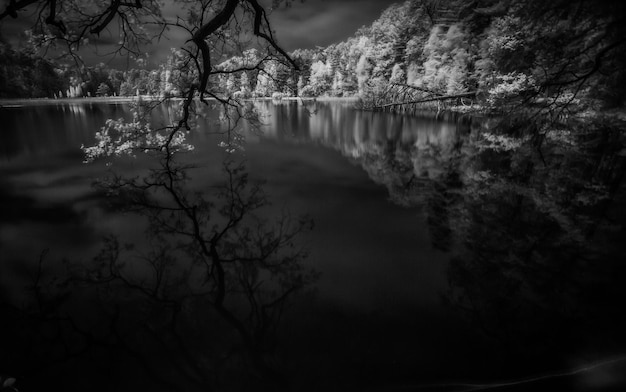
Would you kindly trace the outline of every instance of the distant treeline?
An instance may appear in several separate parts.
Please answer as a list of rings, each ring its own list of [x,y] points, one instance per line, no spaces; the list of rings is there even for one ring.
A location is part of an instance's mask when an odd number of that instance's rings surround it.
[[[296,71],[279,60],[260,63],[260,52],[251,49],[218,65],[217,70],[226,72],[213,76],[211,83],[216,95],[248,97],[299,96],[367,97],[394,86],[407,86],[428,96],[446,96],[475,92],[485,104],[497,105],[539,96],[562,101],[574,97],[606,107],[623,105],[626,86],[625,25],[618,20],[626,14],[626,7],[620,2],[583,0],[579,1],[505,0],[408,0],[391,6],[369,26],[363,27],[347,40],[324,48],[297,50],[290,54],[300,68]],[[135,69],[120,71],[100,66],[78,69],[59,67],[0,45],[0,94],[5,97],[70,96],[95,96],[149,94],[163,96],[177,96],[194,80],[194,70],[182,64],[180,52],[173,51],[167,62],[155,70]],[[251,70],[231,72],[243,66]]]
[[[362,28],[346,41],[313,50],[297,50],[290,54],[300,66],[300,72],[293,72],[286,65],[276,62],[266,64],[263,71],[229,74],[220,78],[219,87],[226,92],[265,97],[280,94],[306,96],[366,96],[377,94],[393,85],[408,86],[428,96],[448,96],[476,92],[484,104],[497,106],[505,102],[528,102],[529,97],[541,97],[561,102],[574,96],[605,107],[623,105],[626,87],[626,20],[626,2],[601,1],[537,0],[473,0],[409,0],[389,6],[372,25]],[[243,65],[254,64],[256,54],[252,51],[221,64],[225,71]]]
[[[13,50],[6,44],[0,41],[0,98],[20,98],[47,97],[64,88],[64,81],[56,66],[49,62],[25,51],[21,52]]]

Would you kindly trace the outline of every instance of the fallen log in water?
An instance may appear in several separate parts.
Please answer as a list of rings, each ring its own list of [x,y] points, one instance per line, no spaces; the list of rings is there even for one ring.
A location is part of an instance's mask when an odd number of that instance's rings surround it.
[[[407,101],[391,103],[372,107],[372,109],[377,110],[398,106],[416,104],[438,101],[453,99],[466,98],[475,97],[478,92],[470,92],[466,93],[450,95],[433,97],[416,100]]]

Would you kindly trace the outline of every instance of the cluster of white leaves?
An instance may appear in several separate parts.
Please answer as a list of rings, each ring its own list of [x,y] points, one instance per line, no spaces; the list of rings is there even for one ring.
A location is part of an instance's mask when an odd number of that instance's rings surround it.
[[[492,56],[495,52],[506,51],[514,51],[524,44],[524,40],[522,36],[521,21],[519,17],[505,16],[496,19],[493,23],[488,40],[489,46],[489,51]]]
[[[496,82],[488,91],[489,96],[488,101],[491,105],[495,105],[500,100],[519,95],[520,93],[528,91],[537,91],[538,87],[536,82],[533,77],[522,73],[513,72],[503,75],[497,75],[495,78]]]
[[[333,77],[334,75],[332,65],[328,62],[317,61],[311,64],[311,68],[309,81],[310,95],[320,95],[323,91],[328,90],[329,86],[331,86]]]
[[[563,129],[561,130],[549,130],[545,132],[545,137],[547,141],[551,142],[556,144],[569,146],[574,147],[578,146],[577,140],[576,140],[575,136],[572,131]]]
[[[238,151],[245,151],[244,143],[245,145],[245,139],[242,135],[237,132],[231,132],[229,136],[229,141],[221,141],[218,145],[219,147],[224,149],[227,153],[232,154]]]
[[[95,145],[87,147],[83,145],[80,146],[85,155],[84,163],[89,163],[94,161],[99,158],[121,156],[131,156],[135,157],[137,152],[160,151],[169,146],[171,152],[182,151],[192,151],[194,146],[185,142],[186,140],[186,132],[170,128],[166,128],[162,130],[153,130],[147,122],[140,121],[136,114],[132,122],[127,122],[123,119],[114,120],[112,119],[107,120],[105,125],[95,136],[96,141]]]
[[[606,186],[598,185],[587,185],[583,190],[576,194],[574,199],[574,203],[580,206],[591,206],[596,205],[601,202],[610,199],[610,194],[608,189]]]
[[[406,83],[406,75],[401,65],[402,64],[395,64],[392,69],[390,80],[390,83],[394,83],[401,84]]]
[[[468,189],[472,189],[472,192],[468,192],[468,195],[473,195],[476,197],[480,197],[489,194],[490,190],[489,185],[497,179],[490,171],[486,170],[481,170],[477,171],[469,170],[465,175],[464,181]]]
[[[490,150],[499,152],[512,151],[519,149],[528,139],[522,138],[518,138],[502,135],[498,135],[491,133],[482,133],[482,141],[478,145],[479,151]]]
[[[516,37],[512,35],[499,35],[494,37],[492,43],[494,47],[498,47],[501,50],[507,50],[512,51],[519,47],[523,42],[523,41]]]
[[[232,154],[236,152],[237,150],[235,147],[231,146],[231,144],[224,141],[223,141],[218,144],[219,147],[224,149],[227,153]]]
[[[578,97],[572,92],[562,92],[558,97],[554,98],[554,103],[558,104],[579,105],[581,102],[580,98],[576,98]]]

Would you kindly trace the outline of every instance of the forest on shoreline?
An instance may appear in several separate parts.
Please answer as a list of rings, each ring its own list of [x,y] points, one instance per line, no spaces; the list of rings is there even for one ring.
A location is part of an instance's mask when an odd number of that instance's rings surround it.
[[[357,97],[387,103],[397,99],[397,95],[388,95],[391,88],[408,90],[412,98],[441,97],[467,94],[481,105],[493,108],[514,105],[557,107],[567,106],[568,110],[602,110],[623,107],[626,78],[625,33],[622,21],[625,6],[611,1],[589,2],[559,1],[547,3],[531,0],[513,2],[502,0],[481,0],[468,3],[456,0],[409,0],[389,6],[373,24],[360,28],[350,39],[322,48],[297,50],[289,54],[300,69],[278,59],[267,61],[254,47],[217,65],[222,72],[210,80],[217,97],[253,98],[272,97]],[[183,52],[173,49],[168,61],[156,69],[112,69],[103,64],[80,68],[54,63],[39,57],[35,48],[16,50],[2,42],[0,49],[0,98],[138,96],[177,97],[194,79],[194,70],[182,64]]]

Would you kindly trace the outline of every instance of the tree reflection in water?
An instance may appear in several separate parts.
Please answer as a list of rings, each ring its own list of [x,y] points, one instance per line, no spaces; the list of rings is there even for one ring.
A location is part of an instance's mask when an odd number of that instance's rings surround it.
[[[278,138],[310,139],[331,147],[358,162],[375,182],[387,186],[392,202],[421,209],[428,224],[433,246],[449,253],[447,303],[467,314],[484,333],[497,341],[512,366],[519,362],[526,370],[532,362],[537,370],[571,368],[573,363],[592,363],[624,354],[626,342],[622,332],[626,326],[623,304],[626,299],[626,250],[625,246],[626,202],[623,180],[626,164],[622,122],[609,118],[559,121],[531,114],[518,114],[500,119],[450,119],[454,131],[434,130],[428,124],[429,120],[383,114],[345,111],[335,113],[331,107],[321,107],[319,112],[332,111],[319,119],[299,118],[293,115],[293,105],[277,106],[271,109]],[[393,117],[397,121],[391,126],[384,121]],[[565,376],[583,373],[565,371]],[[332,125],[338,132],[326,132]]]
[[[135,178],[114,178],[104,189],[117,193],[118,206],[129,212],[139,213],[150,228],[148,247],[131,248],[112,238],[94,263],[70,270],[72,279],[52,280],[61,274],[45,258],[34,281],[30,308],[5,307],[4,319],[13,321],[3,351],[14,354],[2,369],[24,381],[41,380],[59,370],[76,369],[92,391],[96,379],[101,389],[119,388],[120,375],[127,376],[128,389],[136,389],[140,378],[154,383],[154,388],[194,390],[214,386],[219,389],[281,388],[279,369],[297,369],[302,380],[314,379],[325,368],[320,385],[334,385],[332,378],[381,382],[428,379],[459,371],[461,360],[444,357],[451,352],[465,354],[464,348],[446,350],[421,327],[443,321],[420,314],[404,314],[393,320],[373,315],[352,318],[342,310],[324,320],[314,318],[328,309],[315,311],[316,301],[305,302],[295,315],[282,314],[282,302],[316,277],[303,267],[297,239],[290,235],[307,228],[306,221],[279,219],[276,226],[263,219],[276,211],[269,207],[260,186],[249,181],[244,170],[235,162],[225,165],[219,181],[201,189],[185,175],[209,179],[218,170],[190,166],[202,154],[177,152],[173,163],[154,150],[153,172],[134,170]],[[514,379],[552,369],[573,375],[588,364],[620,352],[624,342],[619,332],[625,321],[621,311],[624,250],[621,246],[624,219],[623,146],[618,125],[610,121],[554,127],[537,132],[526,118],[461,122],[355,111],[318,103],[315,115],[292,103],[273,106],[257,102],[258,110],[271,110],[264,136],[249,133],[245,138],[268,137],[289,143],[313,142],[336,150],[361,167],[377,183],[386,187],[393,202],[422,211],[434,246],[450,253],[448,303],[465,312],[495,343],[509,370],[517,365],[518,372],[500,373],[501,367],[487,374]],[[210,250],[212,239],[226,228],[226,234],[214,245],[225,270],[224,306],[236,319],[220,313],[217,271],[209,267],[215,259]],[[313,360],[284,365],[280,353],[298,351],[306,338]],[[310,328],[278,336],[293,344],[287,351],[275,337],[284,327],[284,316]],[[439,329],[448,345],[460,344],[465,325]],[[201,225],[209,250],[208,258],[195,234],[194,219]],[[165,185],[171,173],[182,198],[179,205]],[[285,252],[268,264],[261,262],[275,243]],[[443,349],[442,360],[428,356]],[[488,366],[499,366],[498,360],[490,358]],[[481,362],[469,352],[467,361]],[[424,340],[432,340],[434,348],[424,346]],[[311,370],[297,367],[303,363],[311,364]],[[327,350],[340,354],[333,361]],[[209,137],[197,132],[195,141]],[[232,228],[241,211],[245,216]],[[163,112],[162,118],[177,116]]]
[[[580,122],[543,124],[521,117],[488,121],[473,147],[464,176],[462,199],[450,206],[456,217],[453,227],[458,245],[449,267],[450,301],[469,312],[484,330],[517,352],[565,355],[611,353],[624,348],[623,330],[626,319],[621,309],[626,292],[624,285],[626,250],[623,245],[625,217],[623,176],[626,168],[620,125],[604,119],[594,123]]]
[[[100,143],[85,149],[88,160],[111,155],[144,153],[151,157],[150,166],[135,176],[114,174],[97,184],[112,202],[113,207],[135,215],[138,228],[145,227],[145,242],[129,246],[116,237],[109,237],[99,255],[87,263],[66,262],[64,271],[47,262],[44,251],[33,274],[30,298],[3,302],[4,335],[13,338],[2,347],[11,360],[0,365],[23,380],[25,390],[41,388],[56,374],[77,374],[73,380],[57,380],[58,387],[82,387],[92,390],[120,389],[119,380],[128,379],[127,389],[203,390],[207,389],[232,390],[281,390],[287,386],[286,375],[279,371],[285,366],[276,354],[277,341],[286,302],[316,279],[316,273],[301,264],[307,254],[299,242],[298,234],[311,228],[311,221],[268,209],[269,203],[260,183],[250,181],[244,165],[233,156],[223,163],[222,175],[215,179],[211,189],[194,190],[190,182],[192,175],[203,175],[203,170],[192,165],[194,157],[185,141],[160,136],[160,129],[150,129],[150,111],[138,108],[133,121],[110,121],[99,135]],[[254,122],[254,113],[237,111],[221,113],[227,119],[225,149],[236,149],[237,134],[234,126],[243,114]],[[214,114],[198,106],[197,121]],[[169,126],[164,126],[165,135],[174,135]]]

